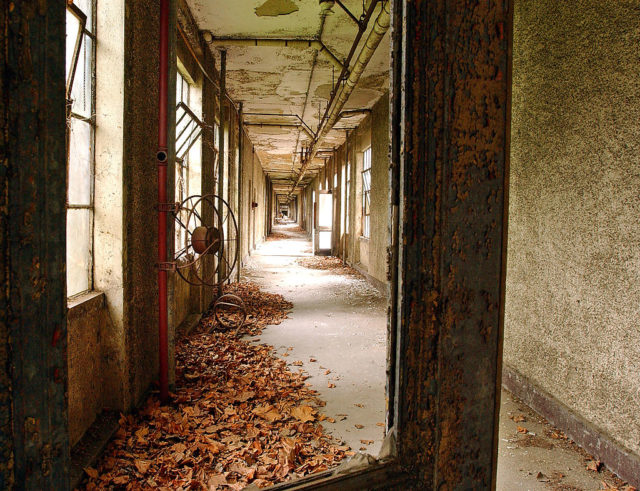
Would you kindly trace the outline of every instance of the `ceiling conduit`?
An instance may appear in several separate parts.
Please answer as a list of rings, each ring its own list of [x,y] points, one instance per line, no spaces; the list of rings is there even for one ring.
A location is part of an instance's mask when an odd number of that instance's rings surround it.
[[[288,47],[302,49],[315,48],[319,53],[323,53],[338,69],[342,70],[343,64],[327,47],[320,39],[294,39],[258,38],[248,38],[214,37],[209,43],[215,46],[231,46],[282,47]]]
[[[382,3],[382,8],[364,45],[349,75],[337,96],[335,102],[327,113],[320,126],[317,132],[317,136],[312,141],[305,159],[304,160],[299,174],[288,195],[291,196],[301,181],[310,163],[315,156],[319,147],[322,143],[327,134],[333,127],[340,117],[341,112],[348,99],[353,91],[366,67],[385,34],[388,30],[390,25],[390,1],[387,0]]]

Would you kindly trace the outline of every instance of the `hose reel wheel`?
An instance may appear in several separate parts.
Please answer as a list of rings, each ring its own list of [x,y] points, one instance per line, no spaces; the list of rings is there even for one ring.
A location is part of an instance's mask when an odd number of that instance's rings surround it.
[[[238,232],[236,219],[228,203],[220,196],[209,194],[207,195],[194,195],[187,198],[179,205],[174,213],[176,224],[176,244],[174,258],[176,270],[183,280],[193,285],[217,286],[219,282],[226,281],[232,274],[236,266],[238,245]]]

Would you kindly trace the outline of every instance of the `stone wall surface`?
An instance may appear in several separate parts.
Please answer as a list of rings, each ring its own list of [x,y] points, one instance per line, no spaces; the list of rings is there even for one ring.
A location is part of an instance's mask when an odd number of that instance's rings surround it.
[[[640,334],[638,327],[640,296],[640,201],[637,196],[640,185],[640,10],[636,1],[520,1],[515,2],[513,61],[513,96],[509,219],[504,352],[505,363],[637,455],[640,451]]]

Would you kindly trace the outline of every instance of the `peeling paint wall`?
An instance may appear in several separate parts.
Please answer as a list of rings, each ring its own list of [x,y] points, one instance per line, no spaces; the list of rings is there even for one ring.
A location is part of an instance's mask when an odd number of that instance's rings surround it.
[[[637,196],[640,185],[640,10],[637,1],[542,0],[534,2],[519,0],[515,2],[513,93],[508,261],[504,349],[504,363],[638,456],[640,449],[640,331],[638,325],[640,298],[640,201]]]

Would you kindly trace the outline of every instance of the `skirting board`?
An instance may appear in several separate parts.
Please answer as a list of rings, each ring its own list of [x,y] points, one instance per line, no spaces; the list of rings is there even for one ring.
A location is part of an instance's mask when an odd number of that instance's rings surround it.
[[[536,386],[532,382],[515,370],[505,365],[503,368],[502,385],[535,411],[561,430],[586,451],[602,462],[612,471],[633,486],[640,488],[640,457],[617,442],[549,394]]]
[[[347,261],[346,264],[354,269],[367,279],[367,281],[379,291],[383,295],[387,298],[389,294],[388,283],[385,283],[376,278],[372,276],[366,271],[357,264],[349,264]]]

